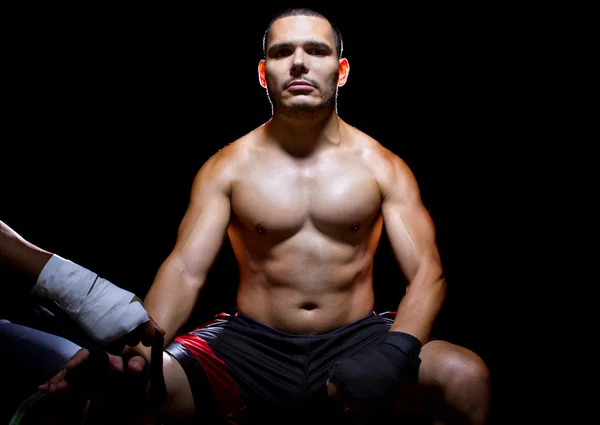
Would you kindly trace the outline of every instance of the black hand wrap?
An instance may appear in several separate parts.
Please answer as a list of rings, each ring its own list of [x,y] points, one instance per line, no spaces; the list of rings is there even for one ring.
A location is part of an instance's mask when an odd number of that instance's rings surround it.
[[[408,376],[416,376],[420,363],[419,353],[422,345],[420,341],[412,335],[401,332],[391,331],[386,333],[374,347],[360,354],[343,359],[335,365],[330,377],[330,382],[336,384],[343,395],[357,401],[374,401],[381,400],[391,395],[402,379]]]

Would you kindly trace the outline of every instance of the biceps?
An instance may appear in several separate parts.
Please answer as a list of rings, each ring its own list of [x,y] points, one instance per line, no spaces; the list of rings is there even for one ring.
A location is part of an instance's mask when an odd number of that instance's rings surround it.
[[[401,268],[408,278],[412,278],[417,272],[421,264],[425,261],[432,260],[438,262],[439,256],[435,239],[435,228],[432,220],[428,212],[422,204],[408,206],[397,203],[384,206],[383,211],[385,228],[393,250]]]
[[[183,272],[190,276],[204,276],[212,265],[223,243],[230,217],[230,205],[229,198],[222,193],[202,205],[190,204],[179,229],[173,255],[178,261]]]

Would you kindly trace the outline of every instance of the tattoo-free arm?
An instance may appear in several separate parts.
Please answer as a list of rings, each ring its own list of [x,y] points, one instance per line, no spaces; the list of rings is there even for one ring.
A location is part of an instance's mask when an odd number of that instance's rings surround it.
[[[389,152],[384,172],[380,182],[383,196],[382,207],[384,225],[396,259],[408,282],[407,290],[398,307],[396,318],[390,330],[408,333],[419,339],[422,344],[426,343],[444,301],[446,292],[446,285],[437,245],[435,226],[421,199],[419,188],[415,178],[408,166],[398,157]]]
[[[224,153],[224,149],[208,160],[201,168],[193,182],[189,205],[179,228],[174,248],[160,267],[144,300],[144,304],[149,314],[160,327],[166,331],[164,338],[164,346],[168,345],[187,321],[192,313],[201,290],[205,284],[208,272],[215,260],[222,246],[227,233],[230,215],[230,177],[228,173],[230,161]],[[150,361],[150,350],[146,347],[138,346],[134,350]]]

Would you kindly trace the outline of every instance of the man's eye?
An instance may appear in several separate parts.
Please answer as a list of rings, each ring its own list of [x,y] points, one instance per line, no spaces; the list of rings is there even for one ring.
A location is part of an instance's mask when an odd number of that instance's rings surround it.
[[[276,57],[281,57],[289,55],[287,50],[279,50],[273,55]]]
[[[310,54],[324,56],[322,55],[326,55],[326,52],[324,50],[320,49],[310,49],[309,52]]]

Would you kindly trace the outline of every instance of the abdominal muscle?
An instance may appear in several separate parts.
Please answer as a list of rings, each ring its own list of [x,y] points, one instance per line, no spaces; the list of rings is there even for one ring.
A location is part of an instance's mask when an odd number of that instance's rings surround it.
[[[244,249],[244,256],[238,256],[241,280],[237,298],[238,312],[266,325],[286,333],[304,335],[315,335],[329,332],[365,317],[373,310],[374,298],[372,283],[372,274],[373,254],[361,244],[355,245],[327,240],[323,235],[314,235],[304,238],[312,243],[303,243],[303,235],[299,234],[294,237],[268,250],[266,255],[252,255],[252,252],[264,254],[263,250]],[[314,236],[321,238],[320,243],[321,249],[315,250]],[[237,255],[239,250],[234,246]]]

